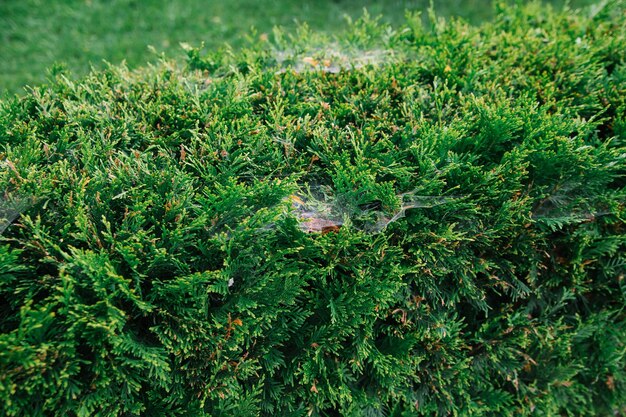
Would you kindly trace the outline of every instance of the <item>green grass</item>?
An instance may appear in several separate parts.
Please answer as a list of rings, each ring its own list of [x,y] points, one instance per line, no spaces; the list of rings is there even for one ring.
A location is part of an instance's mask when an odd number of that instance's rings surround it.
[[[151,417],[444,417],[626,416],[626,27],[626,0],[614,0],[590,13],[554,12],[535,4],[500,9],[500,15],[479,25],[412,18],[396,29],[363,17],[336,37],[299,30],[294,37],[274,37],[230,53],[188,48],[188,60],[165,60],[134,70],[114,65],[80,79],[62,74],[21,96],[0,100],[0,417]]]
[[[25,85],[35,85],[45,81],[48,68],[60,62],[77,75],[84,75],[92,65],[101,69],[105,60],[112,63],[126,62],[130,67],[137,67],[155,58],[150,46],[171,56],[181,54],[180,41],[195,44],[205,43],[206,47],[217,47],[226,42],[237,48],[253,26],[258,34],[269,32],[275,24],[292,29],[297,21],[306,22],[317,31],[336,32],[345,27],[345,16],[358,17],[366,7],[372,15],[382,15],[384,20],[396,24],[402,23],[405,10],[426,10],[429,0],[321,0],[311,1],[281,0],[234,0],[227,2],[212,0],[145,0],[63,0],[51,2],[40,0],[3,0],[0,4],[0,92],[20,93]],[[435,3],[436,12],[444,16],[456,15],[475,22],[487,17],[492,13],[491,0],[450,0]],[[574,0],[572,6],[588,5],[592,0]]]

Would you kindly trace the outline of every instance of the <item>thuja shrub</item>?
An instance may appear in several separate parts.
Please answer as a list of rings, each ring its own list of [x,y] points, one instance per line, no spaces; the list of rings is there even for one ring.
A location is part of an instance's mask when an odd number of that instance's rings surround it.
[[[163,61],[135,72],[114,66],[79,80],[58,72],[48,84],[0,102],[1,205],[0,216],[0,411],[5,416],[416,416],[617,415],[626,403],[626,280],[626,9],[623,2],[606,2],[586,12],[553,11],[542,6],[502,7],[493,21],[474,28],[461,21],[410,16],[405,27],[392,29],[366,16],[335,40],[302,30],[291,37],[278,32],[237,53],[226,49],[209,53],[187,46],[188,62]]]

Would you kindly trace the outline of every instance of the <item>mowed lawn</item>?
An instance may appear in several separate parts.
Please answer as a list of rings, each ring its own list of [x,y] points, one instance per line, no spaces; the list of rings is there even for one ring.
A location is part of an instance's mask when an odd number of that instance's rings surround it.
[[[0,0],[0,93],[19,93],[27,85],[34,85],[45,82],[48,68],[61,63],[76,75],[85,74],[91,66],[102,67],[106,61],[116,64],[124,61],[131,67],[139,66],[157,58],[154,51],[173,57],[181,55],[180,41],[198,45],[202,42],[211,49],[227,43],[236,48],[241,45],[246,36],[256,36],[270,32],[276,25],[291,29],[299,22],[305,22],[314,30],[330,32],[340,31],[346,25],[346,16],[357,19],[366,8],[371,15],[381,15],[384,20],[398,25],[404,20],[405,10],[424,11],[428,8],[429,0],[228,0],[54,0]],[[474,22],[487,18],[492,14],[491,0],[449,0],[435,2],[435,10],[442,16],[459,16]],[[589,4],[593,0],[574,0],[570,7],[579,7]],[[553,2],[560,8],[562,1]]]

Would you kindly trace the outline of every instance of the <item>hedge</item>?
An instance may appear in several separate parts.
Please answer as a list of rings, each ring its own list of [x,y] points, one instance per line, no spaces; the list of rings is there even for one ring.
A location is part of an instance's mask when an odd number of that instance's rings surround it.
[[[621,0],[602,3],[587,11],[554,10],[538,4],[498,7],[496,19],[479,26],[411,14],[402,28],[391,28],[366,15],[335,39],[303,29],[289,36],[278,31],[237,52],[226,48],[208,52],[186,45],[187,62],[165,59],[137,71],[114,65],[79,80],[56,70],[48,84],[0,101],[0,218],[0,413],[7,416],[557,416],[613,416],[626,412],[626,65],[626,6]]]

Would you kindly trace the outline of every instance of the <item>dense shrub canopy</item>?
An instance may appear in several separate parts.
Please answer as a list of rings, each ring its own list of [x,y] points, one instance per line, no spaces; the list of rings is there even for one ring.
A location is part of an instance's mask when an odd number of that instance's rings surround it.
[[[413,16],[403,28],[391,29],[365,16],[339,39],[326,39],[303,30],[291,38],[276,32],[271,40],[234,54],[227,49],[208,54],[188,46],[188,63],[163,62],[135,72],[117,66],[76,81],[61,73],[48,85],[0,103],[0,184],[3,190],[0,229],[0,411],[6,416],[215,416],[614,415],[626,402],[626,281],[626,9],[622,2],[604,3],[589,12],[553,12],[537,5],[501,9],[493,22],[478,27]],[[332,225],[323,229],[305,226],[311,219]]]

